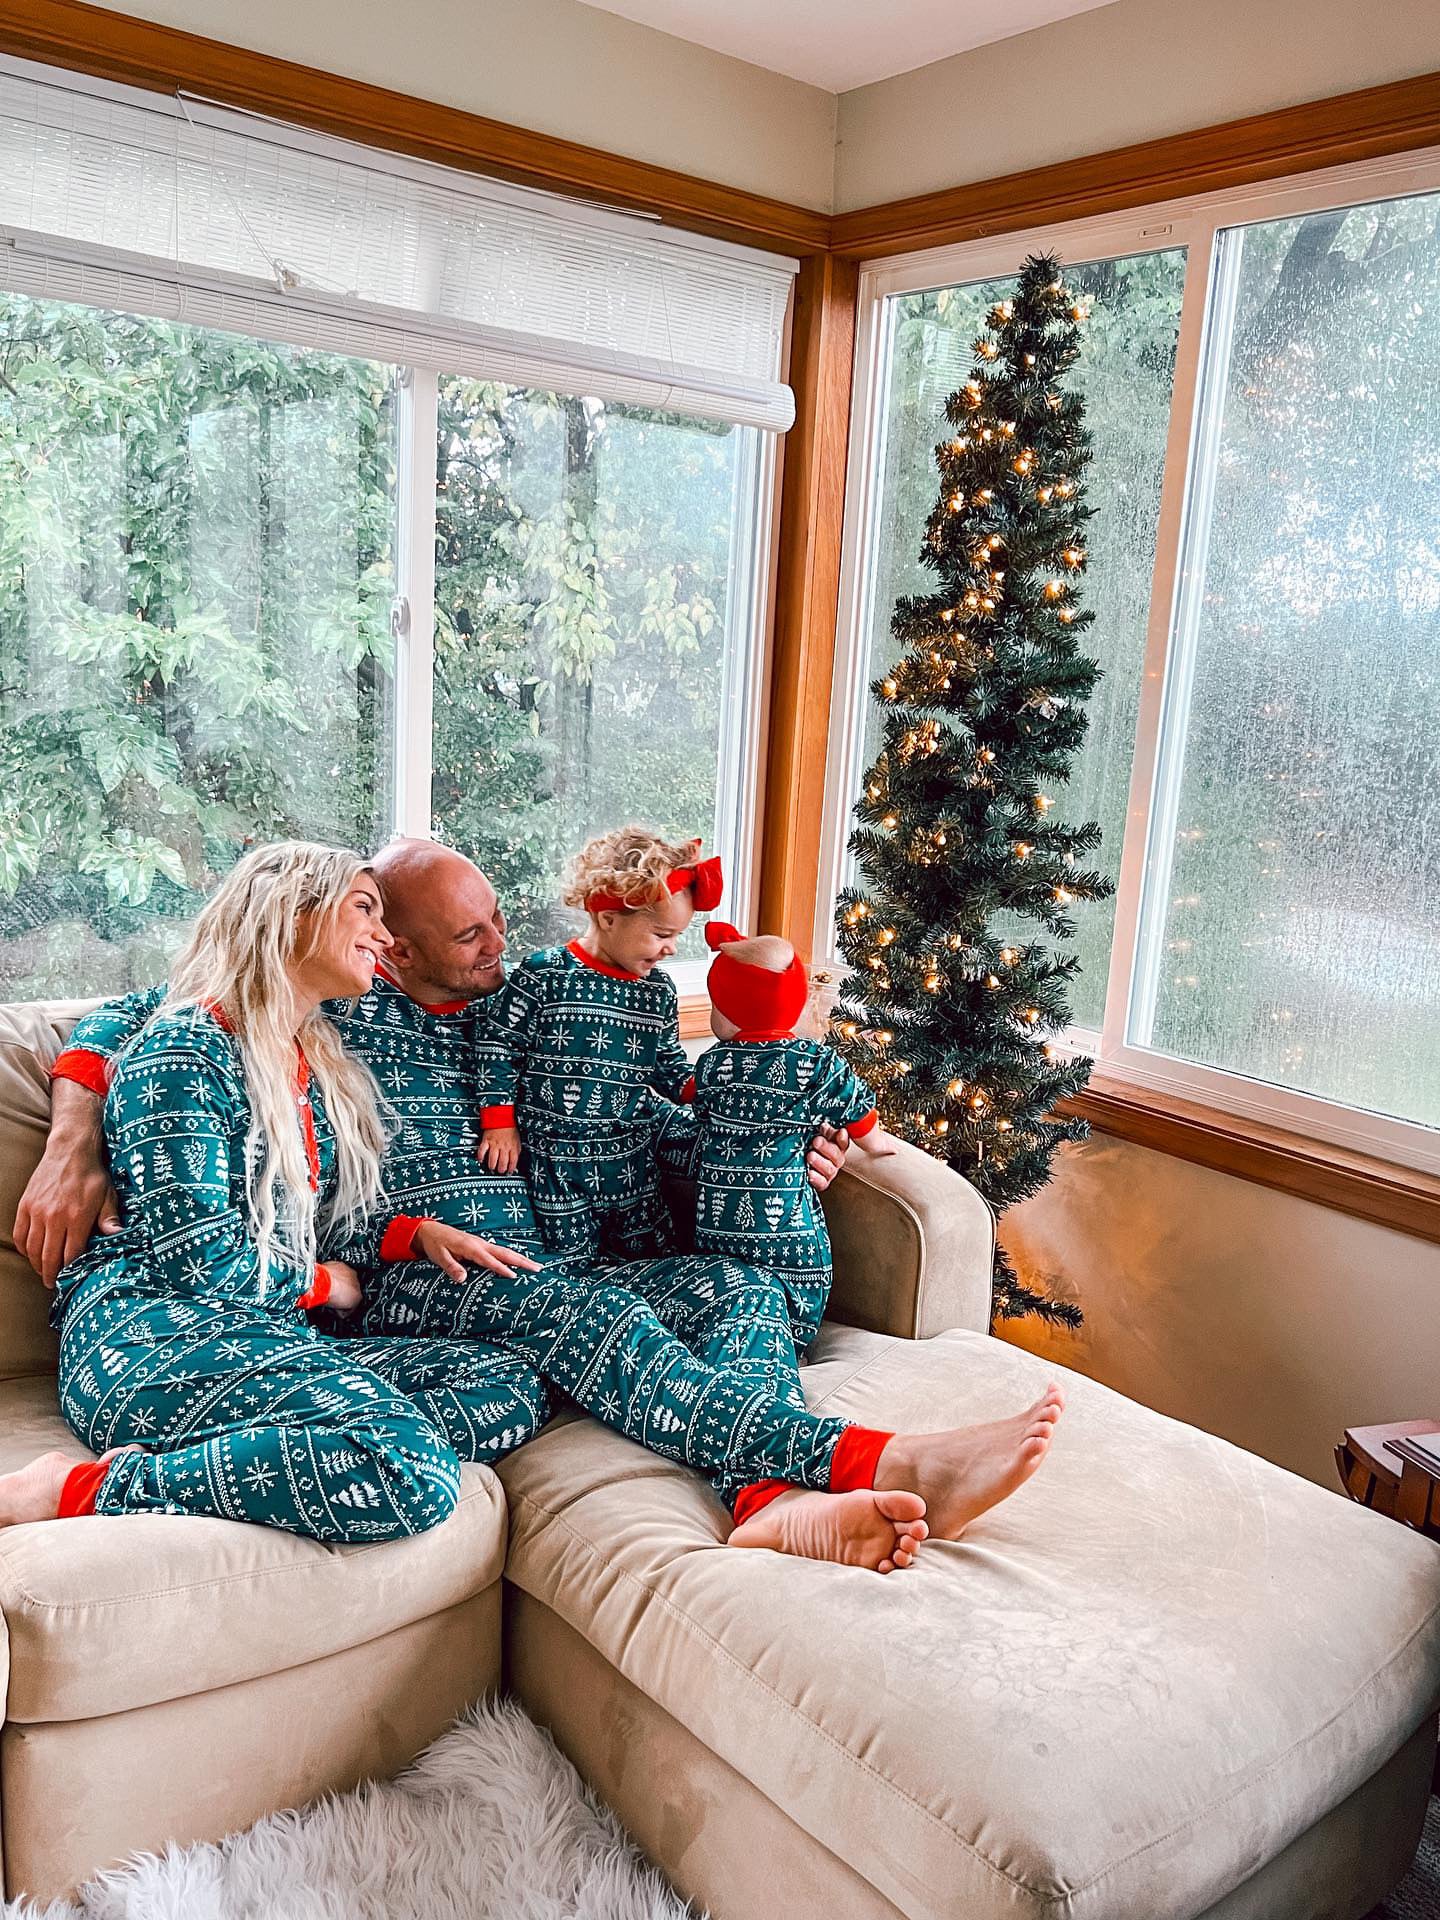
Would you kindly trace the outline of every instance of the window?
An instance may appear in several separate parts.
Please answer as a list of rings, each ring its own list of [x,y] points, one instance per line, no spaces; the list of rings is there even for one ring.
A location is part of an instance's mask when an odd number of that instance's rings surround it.
[[[393,830],[437,834],[476,856],[496,880],[521,948],[574,929],[555,904],[562,863],[590,832],[637,817],[724,856],[734,912],[747,910],[774,440],[794,411],[777,373],[793,262],[216,110],[0,59],[0,713],[0,994],[107,992],[163,976],[203,895],[249,843],[290,834],[368,849]]]
[[[917,552],[936,485],[932,456],[945,397],[965,373],[976,320],[1028,252],[1053,245],[1095,305],[1078,373],[1094,437],[1085,600],[1100,616],[1090,636],[1104,672],[1065,809],[1101,821],[1116,900],[1089,909],[1080,929],[1074,1036],[1113,1080],[1167,1091],[1425,1167],[1440,1167],[1433,1128],[1440,1125],[1440,806],[1434,743],[1440,720],[1440,572],[1432,499],[1440,471],[1440,416],[1433,379],[1440,326],[1440,162],[1424,156],[1153,209],[1143,215],[886,262],[865,272],[828,821],[831,880],[845,876],[849,807],[870,748],[869,683],[889,657],[892,604],[924,579]]]
[[[517,949],[573,934],[575,917],[555,904],[563,861],[593,832],[637,817],[680,839],[697,833],[739,858],[740,816],[756,729],[751,716],[749,544],[763,455],[757,430],[446,377],[440,381],[433,798],[436,831],[476,859],[500,887]],[[680,950],[694,961],[705,952],[697,927]]]
[[[0,991],[11,997],[111,990],[163,975],[203,894],[251,840],[295,835],[365,848],[392,820],[390,610],[394,589],[394,406],[389,368],[97,310],[0,295],[0,911]]]
[[[1184,253],[1166,250],[1067,269],[1067,283],[1097,302],[1077,374],[1095,444],[1089,478],[1090,498],[1104,497],[1111,511],[1094,525],[1085,595],[1100,616],[1094,632],[1105,675],[1090,706],[1088,738],[1064,794],[1064,807],[1075,819],[1100,819],[1114,878],[1127,801],[1184,273]],[[863,730],[853,785],[879,749],[880,720],[867,690],[896,657],[889,619],[898,597],[932,590],[931,577],[920,561],[921,536],[937,489],[932,449],[942,435],[943,403],[968,374],[973,343],[988,310],[1013,290],[1013,276],[895,295],[886,302],[882,356],[886,372],[879,499],[872,529],[865,620],[868,645],[862,684]],[[1093,904],[1080,915],[1078,946],[1084,963],[1073,1008],[1079,1027],[1100,1027],[1115,905],[1113,900]]]

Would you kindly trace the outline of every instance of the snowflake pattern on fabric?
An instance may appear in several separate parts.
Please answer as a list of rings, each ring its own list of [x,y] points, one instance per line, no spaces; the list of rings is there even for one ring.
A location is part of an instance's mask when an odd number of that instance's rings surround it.
[[[693,1102],[699,1123],[695,1248],[770,1271],[782,1284],[789,1302],[793,1340],[802,1354],[817,1335],[831,1286],[831,1249],[823,1213],[807,1176],[805,1155],[820,1126],[843,1127],[859,1121],[874,1110],[873,1094],[831,1047],[817,1040],[791,1038],[718,1042],[695,1063]]]
[[[118,1455],[97,1493],[96,1512],[190,1512],[258,1522],[332,1542],[384,1540],[421,1531],[445,1519],[458,1499],[458,1458],[498,1458],[518,1418],[531,1434],[549,1413],[539,1382],[519,1360],[468,1341],[334,1341],[308,1323],[298,1304],[314,1275],[280,1245],[262,1275],[245,1198],[245,1142],[251,1120],[238,1045],[210,1014],[191,1009],[160,1012],[141,1029],[116,1063],[105,1107],[106,1137],[124,1224],[119,1234],[98,1237],[60,1276],[51,1316],[61,1335],[59,1394],[67,1421],[94,1451],[137,1441],[147,1450]],[[310,1088],[322,1210],[334,1193],[334,1137],[319,1084]]]
[[[512,1107],[525,1149],[532,1197],[543,1241],[552,1252],[596,1257],[602,1252],[630,1259],[673,1252],[673,1229],[660,1186],[654,1144],[661,1106],[655,1095],[676,1101],[689,1076],[689,1064],[678,1037],[678,1001],[673,981],[659,969],[642,980],[587,961],[573,944],[534,953],[512,973],[492,1012],[490,1034],[508,1048],[508,1070],[494,1077],[492,1052],[477,1059],[477,1071],[487,1078],[482,1105]]]
[[[509,1281],[476,1268],[461,1286],[424,1260],[373,1264],[380,1232],[371,1228],[326,1252],[362,1267],[364,1298],[354,1337],[324,1347],[329,1355],[380,1355],[463,1343],[472,1360],[455,1377],[470,1386],[462,1406],[447,1406],[433,1379],[425,1386],[460,1457],[493,1458],[532,1435],[547,1415],[542,1373],[608,1425],[714,1478],[727,1503],[747,1481],[772,1477],[828,1487],[831,1455],[847,1423],[804,1412],[784,1298],[769,1276],[732,1261],[684,1255],[638,1263],[562,1261]],[[480,1075],[494,1070],[483,1000],[446,1014],[425,1009],[382,977],[361,1001],[327,1006],[349,1048],[371,1069],[402,1129],[385,1154],[385,1216],[436,1217],[536,1257],[542,1252],[523,1180],[491,1174],[475,1160]],[[162,997],[159,989],[103,1005],[77,1023],[68,1049],[109,1059],[144,1025]],[[211,1373],[269,1371],[268,1359],[245,1344],[252,1328],[217,1323],[203,1359],[177,1390],[179,1403],[202,1392]],[[698,1136],[691,1112],[658,1100],[661,1154],[671,1171],[690,1173]],[[81,1428],[83,1394],[71,1424],[96,1448],[118,1443],[90,1432],[141,1439],[136,1420],[153,1420],[147,1439],[176,1408],[135,1401],[125,1423]],[[219,1403],[233,1420],[254,1420],[263,1401],[247,1381]],[[320,1091],[312,1084],[324,1180],[333,1164],[333,1145]],[[134,1346],[163,1336],[144,1319],[127,1334]],[[345,1404],[333,1380],[316,1384],[322,1406]],[[654,1423],[661,1409],[682,1419],[684,1432]],[[352,1510],[342,1520],[372,1538]],[[342,1330],[322,1309],[318,1323]],[[301,1324],[296,1339],[317,1338]],[[101,1257],[114,1240],[90,1249]],[[185,1310],[172,1307],[166,1328]]]

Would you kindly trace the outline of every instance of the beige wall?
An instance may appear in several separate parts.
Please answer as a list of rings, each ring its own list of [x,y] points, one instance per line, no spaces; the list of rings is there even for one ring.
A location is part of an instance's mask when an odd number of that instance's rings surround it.
[[[1431,0],[1217,0],[1114,0],[1111,4],[845,94],[840,101],[834,206],[843,211],[1062,160],[1440,68],[1440,5]]]
[[[832,187],[835,96],[655,31],[574,0],[248,0],[243,9],[215,0],[114,0],[116,10],[766,195],[827,211]]]
[[[1327,1485],[1336,1484],[1331,1449],[1346,1426],[1424,1415],[1440,1418],[1440,1247],[1166,1155],[1098,1134],[1081,1147],[1063,1150],[1051,1186],[1006,1216],[1001,1233],[1022,1274],[1053,1276],[1056,1291],[1080,1300],[1088,1320],[1076,1336],[1022,1321],[1006,1331],[1014,1342],[1063,1361],[1164,1412],[1212,1431]]]

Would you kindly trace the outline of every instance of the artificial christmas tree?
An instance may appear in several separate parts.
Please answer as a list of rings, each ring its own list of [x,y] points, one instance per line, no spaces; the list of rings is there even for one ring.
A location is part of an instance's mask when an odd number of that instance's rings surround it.
[[[1086,306],[1067,290],[1052,255],[1027,259],[1013,297],[993,307],[976,346],[973,376],[946,404],[952,435],[935,450],[941,484],[922,555],[940,581],[935,593],[898,602],[892,626],[902,657],[872,689],[883,718],[883,747],[863,782],[851,844],[864,885],[844,889],[837,906],[838,947],[849,968],[833,1021],[837,1047],[873,1087],[885,1127],[956,1167],[999,1209],[1040,1189],[1058,1145],[1089,1132],[1083,1119],[1053,1117],[1056,1103],[1084,1088],[1092,1062],[1063,1056],[1054,1042],[1068,1024],[1068,984],[1079,962],[1050,944],[1073,938],[1072,906],[1108,895],[1112,884],[1083,863],[1100,842],[1096,823],[1068,824],[1054,813],[1052,788],[1065,780],[1086,728],[1085,705],[1099,674],[1077,641],[1094,617],[1077,604],[1089,514],[1080,477],[1090,456],[1081,399],[1059,383],[1076,358]],[[996,1313],[1006,1318],[1032,1311],[1074,1325],[1079,1311],[1022,1286],[1002,1254],[997,1260]]]

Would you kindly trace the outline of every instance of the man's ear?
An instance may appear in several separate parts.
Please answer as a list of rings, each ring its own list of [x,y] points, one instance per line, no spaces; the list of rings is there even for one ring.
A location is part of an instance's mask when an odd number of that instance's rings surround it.
[[[393,935],[392,944],[384,955],[385,964],[399,972],[403,972],[415,964],[415,956],[409,942],[401,936]]]

